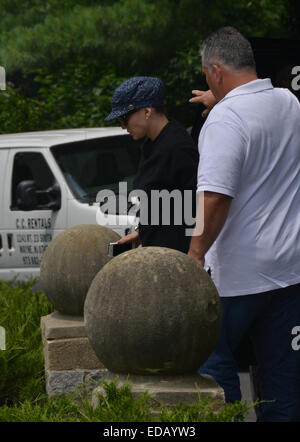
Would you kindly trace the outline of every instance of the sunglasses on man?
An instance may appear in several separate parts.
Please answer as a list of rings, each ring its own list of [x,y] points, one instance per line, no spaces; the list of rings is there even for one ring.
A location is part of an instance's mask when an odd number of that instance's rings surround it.
[[[135,110],[133,111],[131,111],[126,114],[119,117],[118,116],[118,121],[119,121],[121,125],[127,125],[128,121],[128,120],[130,116],[131,115],[136,112]]]

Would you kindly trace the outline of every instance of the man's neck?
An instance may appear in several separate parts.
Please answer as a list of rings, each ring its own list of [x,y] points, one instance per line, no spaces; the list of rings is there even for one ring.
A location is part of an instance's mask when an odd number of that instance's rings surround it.
[[[230,92],[234,89],[250,82],[258,79],[256,72],[254,72],[248,71],[250,72],[238,73],[230,76],[227,81],[223,91],[223,98]]]

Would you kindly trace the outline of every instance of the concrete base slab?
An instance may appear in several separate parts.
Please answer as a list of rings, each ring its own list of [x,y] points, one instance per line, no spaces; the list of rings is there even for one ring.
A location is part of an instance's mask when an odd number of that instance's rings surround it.
[[[61,314],[58,311],[41,318],[41,323],[46,379],[46,391],[49,396],[68,393],[72,391],[82,384],[88,382],[94,378],[99,381],[107,371],[96,355],[89,342],[85,329],[83,317],[75,317]]]
[[[74,338],[70,339],[44,340],[45,370],[54,370],[91,369],[101,369],[105,367],[99,360],[94,351],[91,347],[88,338]]]
[[[96,383],[98,383],[106,377],[107,372],[106,368],[102,370],[70,370],[50,371],[46,371],[46,391],[48,396],[52,397],[56,395],[67,394],[74,391],[83,385],[87,386],[91,391],[95,387]]]
[[[254,399],[251,389],[251,381],[250,376],[248,372],[242,372],[238,373],[240,381],[240,384],[242,396],[242,401],[246,401],[248,404],[253,403]],[[254,408],[252,408],[248,414],[245,419],[245,422],[256,422],[257,418]]]
[[[46,372],[46,390],[49,397],[59,394],[65,394],[69,393],[73,391],[78,387],[83,384],[84,380],[84,370],[69,370],[67,371],[52,371]]]
[[[46,339],[61,339],[76,338],[87,337],[86,330],[84,324],[84,318],[79,316],[72,316],[64,315],[56,311],[56,312],[41,318],[41,326],[43,337]]]
[[[197,401],[199,397],[208,397],[221,400],[224,403],[224,390],[216,383],[212,377],[208,376],[160,376],[116,375],[108,371],[103,379],[110,380],[117,380],[119,388],[127,382],[128,382],[131,388],[133,395],[137,397],[147,391],[157,405],[163,405],[174,406],[179,403],[192,403]],[[98,386],[93,390],[92,397],[92,406],[97,408],[98,402],[98,394],[105,395],[105,391],[102,386]]]
[[[70,370],[89,370],[104,369],[103,364],[99,360],[91,346],[87,337],[83,318],[64,315],[55,311],[54,313],[41,318],[41,325],[45,364],[45,369],[48,373],[49,371]]]

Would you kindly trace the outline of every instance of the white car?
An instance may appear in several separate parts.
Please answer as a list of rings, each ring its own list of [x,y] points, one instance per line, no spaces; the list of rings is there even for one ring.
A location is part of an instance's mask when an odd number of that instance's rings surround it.
[[[107,225],[107,219],[111,217],[110,227],[122,236],[128,232],[133,223],[126,212],[99,215],[99,204],[95,202],[98,190],[109,189],[117,193],[120,181],[127,182],[128,192],[132,189],[132,182],[137,169],[140,157],[140,143],[135,142],[123,129],[115,127],[109,128],[74,129],[0,135],[0,279],[8,280],[17,279],[25,279],[38,276],[42,256],[48,245],[54,237],[65,229],[80,224],[98,224]]]

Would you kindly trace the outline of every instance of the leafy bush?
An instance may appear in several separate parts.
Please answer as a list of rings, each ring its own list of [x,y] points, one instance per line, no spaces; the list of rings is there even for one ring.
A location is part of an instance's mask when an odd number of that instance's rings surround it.
[[[59,65],[68,63],[79,55],[88,56],[91,61],[98,58],[99,66],[103,64],[112,63],[119,68],[135,70],[137,65],[145,69],[154,65],[159,66],[162,61],[172,49],[173,35],[170,31],[173,27],[172,14],[167,0],[161,0],[154,2],[147,0],[128,0],[116,1],[109,5],[83,5],[77,0],[72,0],[69,9],[61,6],[66,2],[58,2],[56,7],[46,9],[40,0],[39,8],[43,10],[40,14],[31,7],[33,15],[29,16],[29,4],[23,19],[20,15],[0,32],[0,60],[9,72],[15,72],[30,73],[43,66],[55,71]],[[3,13],[4,23],[7,19]]]
[[[289,16],[298,16],[290,11],[300,11],[293,0],[287,3],[295,5],[292,9],[282,0],[247,1],[217,0],[213,2],[194,0],[103,0],[100,4],[94,0],[50,0],[46,2],[39,0],[0,0],[0,64],[5,67],[9,84],[6,92],[0,92],[0,133],[10,133],[51,129],[99,126],[106,125],[104,119],[110,109],[110,98],[115,87],[124,79],[136,75],[159,75],[167,84],[167,98],[166,109],[169,116],[173,116],[186,126],[193,125],[195,107],[188,103],[193,88],[207,87],[199,74],[201,66],[198,51],[201,40],[217,28],[229,24],[233,25],[249,36],[289,37],[289,31],[286,25]]]
[[[198,48],[191,48],[185,51],[179,52],[170,60],[168,69],[160,76],[164,81],[166,88],[166,98],[165,102],[166,106],[167,114],[174,117],[186,127],[192,126],[195,119],[195,112],[197,105],[190,104],[188,100],[192,97],[192,89],[202,89],[206,90],[207,86],[205,81],[205,77],[202,73],[201,65],[201,61]]]
[[[82,127],[96,127],[108,125],[105,119],[111,109],[111,96],[114,90],[123,80],[115,74],[114,70],[108,68],[99,73],[96,66],[88,66],[83,63],[73,63],[67,66],[61,71],[54,75],[43,69],[39,69],[31,83],[31,88],[37,91],[35,96],[26,96],[20,88],[16,88],[13,84],[9,84],[5,92],[0,92],[0,132],[8,133]]]
[[[41,119],[47,129],[85,127],[95,127],[108,125],[104,118],[111,112],[111,97],[115,88],[123,81],[123,78],[118,77],[113,68],[106,68],[100,71],[96,65],[88,65],[80,61],[77,63],[72,63],[59,72],[55,76],[44,70],[40,69],[35,78],[36,85],[39,85],[38,94],[38,101],[41,114]]]

